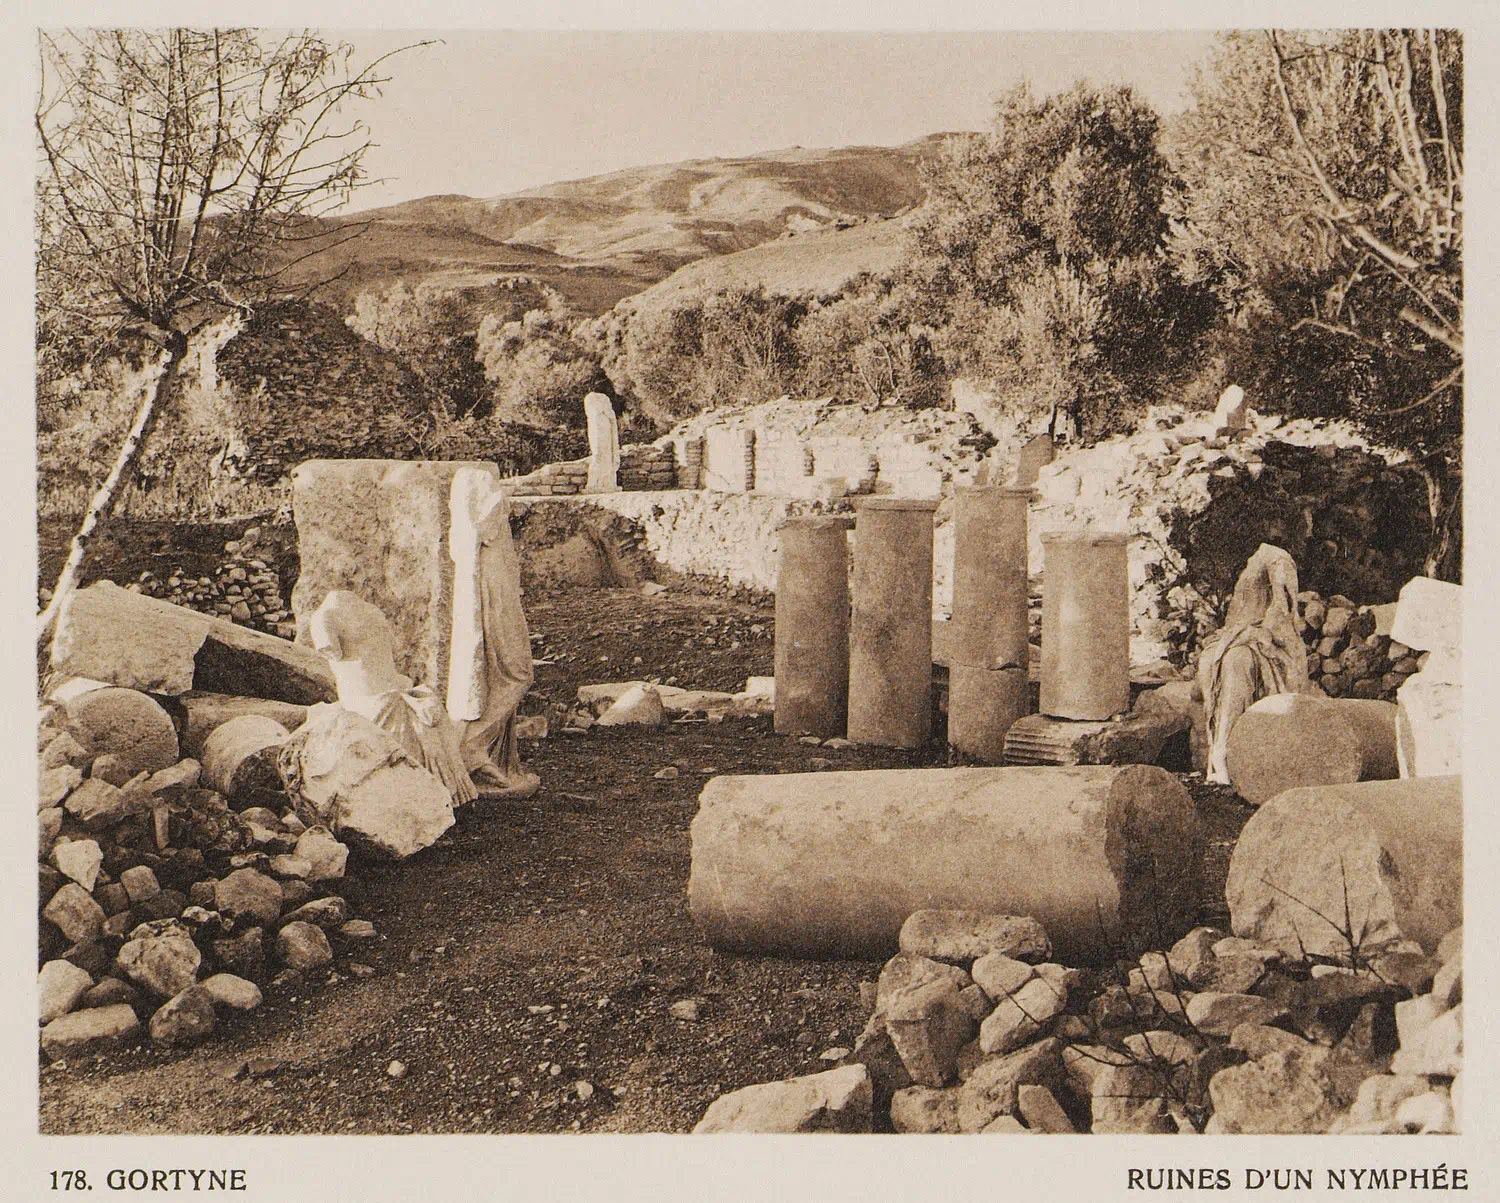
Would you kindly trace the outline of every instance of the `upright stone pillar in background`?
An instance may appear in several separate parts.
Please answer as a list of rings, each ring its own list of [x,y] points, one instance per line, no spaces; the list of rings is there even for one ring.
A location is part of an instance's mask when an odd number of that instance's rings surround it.
[[[775,731],[792,735],[808,733],[825,738],[843,736],[846,730],[849,687],[849,647],[848,532],[854,524],[850,517],[825,515],[790,518],[780,527],[780,558],[775,593]]]
[[[292,473],[294,511],[301,569],[292,597],[300,644],[309,645],[308,619],[333,589],[348,590],[377,606],[387,617],[395,633],[396,669],[443,696],[447,688],[452,631],[454,565],[450,553],[450,496],[454,475],[468,468],[492,477],[498,488],[499,474],[495,464],[474,461],[416,462],[373,460],[312,460],[299,465]]]
[[[618,474],[620,459],[617,418],[611,400],[604,394],[592,391],[584,399],[590,454],[588,464],[588,479],[583,491],[587,493],[613,492],[619,491]]]
[[[997,485],[955,490],[955,538],[952,622],[954,644],[950,666],[948,742],[960,751],[993,763],[1001,763],[1006,732],[1029,708],[1028,656],[1027,521],[1032,490]]]
[[[855,742],[914,749],[926,743],[931,731],[933,514],[938,501],[872,497],[859,503],[855,545],[853,609],[851,618],[848,737]]]
[[[1066,719],[1104,720],[1129,709],[1129,648],[1130,626],[1127,535],[1119,532],[1045,532],[1041,537],[1044,550],[1043,614],[1040,708],[1043,714]]]

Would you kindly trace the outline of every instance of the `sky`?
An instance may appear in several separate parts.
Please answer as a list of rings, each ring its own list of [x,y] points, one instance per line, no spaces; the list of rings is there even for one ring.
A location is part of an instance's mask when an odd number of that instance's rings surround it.
[[[405,50],[387,63],[391,78],[380,97],[360,109],[377,144],[365,160],[371,176],[383,180],[362,190],[353,207],[366,208],[443,192],[488,197],[630,167],[696,158],[729,157],[794,146],[896,145],[935,132],[986,128],[996,94],[1027,78],[1040,95],[1066,88],[1081,76],[1097,83],[1128,82],[1163,113],[1186,104],[1185,85],[1212,45],[1212,33],[760,33],[475,31],[357,32],[324,27],[325,34],[351,42],[364,60],[419,41],[440,37],[441,43]]]

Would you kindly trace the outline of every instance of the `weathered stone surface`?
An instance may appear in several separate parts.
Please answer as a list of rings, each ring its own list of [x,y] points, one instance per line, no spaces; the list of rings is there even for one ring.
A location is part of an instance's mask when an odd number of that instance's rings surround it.
[[[1445,681],[1429,670],[1408,677],[1397,690],[1397,753],[1401,777],[1408,778],[1456,775],[1462,772],[1463,687],[1460,681]]]
[[[634,725],[657,727],[665,721],[665,711],[660,693],[652,684],[634,685],[617,698],[597,719],[600,726]]]
[[[1197,907],[1198,829],[1191,802],[1180,782],[1154,766],[1125,767],[924,769],[714,778],[704,789],[692,830],[689,906],[711,945],[724,950],[815,956],[888,955],[910,915],[920,909],[966,909],[976,914],[1028,916],[1040,923],[1061,958],[1075,964],[1151,947],[1166,928],[1186,929]],[[968,960],[1004,948],[972,941],[960,954]]]
[[[342,897],[330,896],[305,903],[287,914],[287,920],[311,923],[327,931],[337,930],[348,920],[348,905]]]
[[[271,858],[269,868],[271,875],[279,880],[305,880],[313,867],[309,861],[291,854],[281,854]]]
[[[97,1008],[122,1004],[134,1004],[140,997],[140,992],[133,986],[116,977],[108,976],[99,980],[97,984],[84,993],[79,1003],[79,1008]]]
[[[1077,1129],[1059,1103],[1051,1090],[1044,1086],[1024,1085],[1018,1088],[1018,1106],[1020,1114],[1030,1131],[1048,1134],[1075,1134]]]
[[[1310,1043],[1294,1033],[1252,1021],[1248,1021],[1235,1027],[1230,1035],[1230,1048],[1245,1052],[1250,1059],[1257,1059],[1272,1053],[1306,1051]]]
[[[1061,1089],[1064,1076],[1060,1042],[1054,1038],[1047,1038],[1011,1053],[990,1058],[979,1065],[959,1089],[959,1125],[962,1132],[979,1132],[1000,1114],[1015,1114],[1019,1104],[1018,1087],[1029,1084]]]
[[[231,922],[245,917],[252,925],[273,925],[281,915],[282,893],[278,884],[271,878],[253,869],[246,868],[233,871],[215,885],[215,909]]]
[[[957,1079],[957,1052],[974,1036],[975,1022],[960,998],[960,991],[950,979],[932,978],[897,991],[885,1004],[884,1012],[886,1029],[899,1056],[915,1083],[932,1087],[942,1087]]]
[[[99,874],[103,859],[102,852],[97,842],[91,839],[59,840],[53,847],[50,858],[52,864],[65,876],[86,890],[92,891]]]
[[[890,1117],[893,1129],[900,1134],[956,1134],[960,1132],[958,1117],[959,1090],[953,1089],[935,1089],[926,1086],[916,1085],[895,1092],[890,1103]]]
[[[67,763],[49,769],[45,769],[40,773],[38,805],[40,809],[55,807],[66,799],[69,793],[82,783],[85,774],[79,769]]]
[[[40,771],[44,774],[56,769],[66,767],[78,770],[80,781],[84,772],[90,767],[93,755],[68,732],[62,731],[52,736],[41,753],[39,765]],[[66,715],[59,707],[59,713]]]
[[[1214,432],[1217,437],[1231,435],[1244,429],[1248,424],[1248,404],[1244,390],[1240,385],[1232,384],[1223,390],[1217,403],[1213,419]]]
[[[252,982],[229,973],[218,973],[207,978],[200,984],[211,997],[214,1003],[236,1010],[247,1011],[256,1009],[263,1002],[261,990]]]
[[[54,892],[42,912],[43,917],[55,925],[69,942],[76,943],[97,939],[101,932],[105,918],[103,910],[87,891],[74,882],[69,882]]]
[[[117,965],[132,981],[161,997],[172,997],[194,985],[202,958],[188,928],[168,920],[158,931],[139,927],[121,949],[117,958]]]
[[[1382,701],[1282,693],[1263,698],[1243,712],[1230,730],[1227,757],[1229,777],[1237,793],[1247,801],[1258,805],[1291,788],[1393,779],[1399,774],[1396,756],[1396,706]]]
[[[1424,577],[1414,577],[1403,586],[1398,599],[1396,615],[1390,633],[1392,640],[1422,651],[1431,651],[1437,656],[1458,656],[1462,651],[1463,622],[1463,586]]]
[[[263,932],[261,928],[251,928],[234,938],[216,940],[213,944],[214,958],[223,969],[237,976],[255,981],[261,980],[265,973]]]
[[[105,781],[117,787],[122,787],[136,775],[133,759],[113,753],[106,753],[95,757],[90,770],[90,777]]]
[[[1190,981],[1205,963],[1211,962],[1215,956],[1213,949],[1216,942],[1224,937],[1225,933],[1216,928],[1200,926],[1193,929],[1175,943],[1168,952],[1167,956],[1170,967],[1175,974]]]
[[[1093,1083],[1107,1069],[1129,1066],[1135,1062],[1133,1056],[1103,1045],[1082,1043],[1066,1045],[1061,1051],[1067,1087],[1075,1094],[1083,1098],[1091,1098],[1093,1091]]]
[[[1229,1037],[1240,1024],[1267,1024],[1284,1015],[1284,1010],[1272,1000],[1248,994],[1209,992],[1196,993],[1186,1004],[1186,1016],[1196,1029],[1207,1034]]]
[[[89,778],[69,793],[64,803],[64,810],[91,831],[102,831],[145,812],[149,805],[149,797],[137,790],[122,790],[100,778]]]
[[[380,609],[394,628],[398,671],[444,696],[448,685],[450,648],[453,625],[454,567],[450,546],[452,485],[455,474],[467,468],[500,478],[496,465],[474,461],[415,462],[368,460],[317,460],[301,463],[292,473],[293,505],[298,535],[300,573],[290,601],[297,617],[299,646],[309,643],[309,618],[332,590],[350,590]]]
[[[38,811],[38,851],[39,857],[45,858],[59,835],[63,824],[64,812],[61,807],[52,806]]]
[[[1366,1078],[1359,1088],[1355,1100],[1341,1126],[1379,1124],[1395,1119],[1398,1109],[1409,1099],[1415,1098],[1430,1092],[1429,1078],[1421,1075],[1376,1074]]]
[[[196,1043],[212,1035],[216,1025],[213,996],[204,986],[192,985],[172,997],[152,1014],[149,1025],[149,1033],[154,1042],[169,1045]]]
[[[308,881],[321,881],[338,879],[344,876],[349,850],[347,846],[336,839],[325,826],[313,826],[307,828],[298,838],[293,855],[309,863],[309,871],[306,876]]]
[[[155,874],[149,866],[141,865],[123,871],[120,875],[120,883],[125,889],[131,903],[143,902],[160,894],[162,890]]]
[[[1336,1055],[1325,1049],[1310,1047],[1304,1050],[1271,1053],[1241,1065],[1224,1069],[1213,1076],[1209,1088],[1214,1107],[1214,1130],[1228,1134],[1270,1134],[1325,1133],[1353,1101],[1356,1086],[1350,1088],[1344,1076],[1329,1073]]]
[[[1346,898],[1353,909],[1350,917],[1368,947],[1409,939],[1429,951],[1462,917],[1462,791],[1459,777],[1315,787],[1288,791],[1260,808],[1243,829],[1231,860],[1225,892],[1235,933],[1280,947],[1288,955],[1344,956],[1349,942],[1324,916],[1342,917]]]
[[[774,715],[775,730],[781,734],[837,737],[845,734],[847,721],[849,652],[848,533],[854,522],[846,517],[824,515],[792,518],[779,529],[780,549],[775,596],[776,607],[774,665],[780,688]]]
[[[1043,595],[1040,712],[1058,718],[1102,721],[1129,710],[1130,633],[1130,587],[1127,560],[1127,534],[1092,530],[1045,532],[1041,537],[1045,560]]]
[[[44,1026],[76,1008],[85,994],[94,984],[92,975],[66,960],[50,960],[43,965],[38,977],[39,1009],[40,1024]]]
[[[1098,1134],[1166,1133],[1176,1130],[1168,1114],[1166,1092],[1171,1087],[1170,1070],[1165,1066],[1158,1068],[1129,1064],[1124,1066],[1106,1065],[1094,1076],[1091,1085],[1091,1131]]]
[[[1169,737],[1191,729],[1191,716],[1171,708],[1147,705],[1143,710],[1138,702],[1138,707],[1118,720],[1089,722],[1054,718],[1043,714],[1026,715],[1011,725],[1004,739],[1004,763],[1020,765],[1097,765],[1156,764]],[[1153,690],[1142,694],[1142,701],[1152,696]]]
[[[1390,1063],[1391,1073],[1454,1076],[1463,1069],[1463,1004],[1437,1015],[1422,1026],[1409,1025],[1401,1030],[1401,1046]],[[1398,1004],[1398,1028],[1400,1024],[1400,1004]]]
[[[997,1002],[1018,990],[1036,975],[1032,966],[1002,953],[995,952],[984,955],[975,961],[971,971],[973,979],[990,998]]]
[[[332,706],[313,708],[302,728],[282,745],[280,772],[289,793],[298,798],[304,820],[324,823],[344,841],[357,841],[372,851],[401,859],[431,845],[454,823],[452,797],[436,776],[415,764],[392,737],[363,717]]]
[[[1044,979],[1036,976],[1010,996],[998,1000],[992,1013],[982,1024],[979,1037],[981,1049],[988,1054],[1006,1053],[1033,1039],[1044,1031],[1052,1019],[1063,1010],[1066,1003],[1066,991],[1060,991]]]
[[[985,956],[997,954],[1021,961],[1044,961],[1051,953],[1051,943],[1043,926],[1028,916],[980,913],[975,911],[924,909],[913,912],[902,925],[898,939],[902,951],[954,964],[966,964]]]
[[[73,699],[66,706],[70,733],[96,758],[109,755],[125,781],[141,772],[155,772],[171,765],[178,760],[178,742],[171,718],[161,706],[145,694],[134,689],[113,687],[88,691]]]
[[[247,714],[232,718],[218,725],[206,739],[202,749],[202,779],[204,786],[227,797],[238,809],[257,804],[282,792],[282,782],[277,768],[280,749],[288,735],[287,729],[273,719],[261,714]]]
[[[102,1047],[115,1044],[135,1034],[140,1028],[140,1022],[131,1006],[122,1003],[74,1011],[50,1022],[41,1030],[41,1046],[44,1056],[53,1061],[76,1055],[91,1053]]]
[[[1200,1044],[1184,1034],[1163,1030],[1157,1030],[1131,1035],[1123,1043],[1136,1062],[1144,1064],[1178,1065],[1188,1063],[1195,1059],[1202,1050]]]
[[[299,727],[306,717],[308,705],[267,699],[191,690],[175,700],[186,716],[186,725],[181,740],[181,750],[184,755],[203,761],[206,743],[216,729],[232,719],[248,716],[257,716],[270,719],[289,732]]]
[[[753,1085],[714,1100],[694,1130],[694,1134],[729,1133],[871,1132],[871,1084],[863,1065],[851,1065],[786,1081]]]
[[[60,614],[51,665],[57,671],[151,693],[179,695],[194,689],[238,693],[300,703],[331,701],[335,696],[333,679],[321,657],[278,638],[119,588],[108,581],[75,592]],[[156,767],[166,767],[174,756]]]
[[[332,962],[332,951],[326,936],[320,928],[308,922],[297,921],[289,923],[280,930],[277,937],[278,959],[285,968],[300,970],[314,968]]]

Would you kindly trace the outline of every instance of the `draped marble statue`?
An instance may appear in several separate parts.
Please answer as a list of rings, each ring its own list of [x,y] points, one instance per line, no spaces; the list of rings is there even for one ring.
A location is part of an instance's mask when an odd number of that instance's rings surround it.
[[[472,801],[479,795],[463,758],[459,732],[432,688],[414,685],[412,679],[397,672],[394,661],[394,635],[383,611],[350,591],[331,590],[309,620],[309,631],[314,648],[327,658],[337,684],[339,708],[365,718],[390,735],[413,760],[438,778],[451,795],[455,806]]]
[[[540,778],[521,769],[515,730],[516,709],[533,681],[530,639],[522,607],[519,563],[511,538],[507,497],[488,473],[465,468],[454,474],[450,498],[450,554],[454,563],[452,621],[447,698],[448,714],[462,723],[461,750],[463,763],[483,797],[525,797],[536,791]]]
[[[583,491],[587,493],[619,491],[618,475],[620,460],[618,421],[612,403],[607,395],[592,391],[584,398],[584,403],[590,452],[588,463],[588,477]]]
[[[1305,650],[1299,631],[1301,622],[1297,607],[1298,582],[1296,565],[1289,553],[1273,545],[1261,544],[1238,578],[1223,629],[1206,639],[1199,661],[1197,676],[1207,717],[1208,748],[1206,781],[1228,784],[1227,755],[1229,732],[1237,718],[1256,701],[1273,694],[1306,692],[1309,688]]]

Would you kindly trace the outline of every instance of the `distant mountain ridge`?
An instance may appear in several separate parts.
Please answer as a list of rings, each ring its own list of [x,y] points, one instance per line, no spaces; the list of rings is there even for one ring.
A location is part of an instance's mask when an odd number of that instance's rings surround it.
[[[703,159],[631,168],[486,199],[452,194],[433,195],[327,220],[330,229],[364,225],[364,233],[322,259],[316,272],[327,276],[331,265],[344,273],[323,295],[345,309],[361,291],[428,282],[458,288],[485,285],[505,275],[529,275],[556,288],[578,308],[594,314],[663,280],[683,265],[748,250],[786,237],[876,223],[910,211],[924,200],[919,167],[949,134],[936,134],[895,147],[792,148],[723,159]]]

